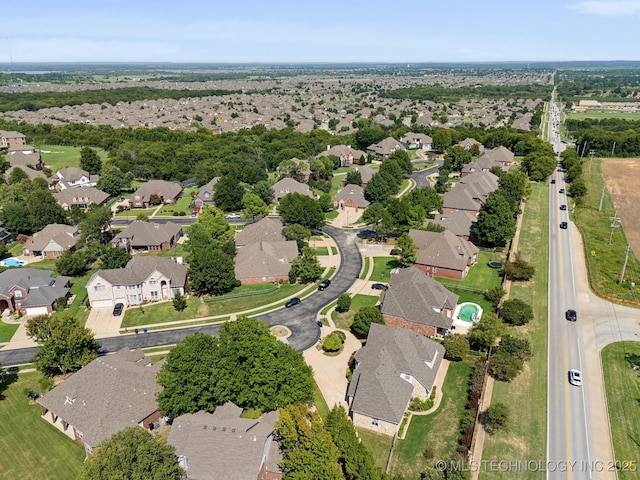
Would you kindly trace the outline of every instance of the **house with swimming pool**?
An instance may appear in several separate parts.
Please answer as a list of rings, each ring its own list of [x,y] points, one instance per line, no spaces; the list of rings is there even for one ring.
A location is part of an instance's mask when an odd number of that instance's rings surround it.
[[[433,279],[416,267],[409,268],[394,270],[391,274],[388,291],[383,291],[381,309],[386,325],[397,327],[407,328],[415,332],[428,337],[443,336],[451,330],[454,319],[454,313],[459,297],[439,282]]]

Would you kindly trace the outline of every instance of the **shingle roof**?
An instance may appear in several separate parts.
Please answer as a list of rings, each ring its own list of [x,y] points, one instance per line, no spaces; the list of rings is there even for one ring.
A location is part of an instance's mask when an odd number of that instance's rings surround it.
[[[336,195],[337,200],[343,202],[350,199],[360,208],[365,208],[369,206],[370,202],[365,199],[364,194],[364,189],[359,185],[349,184],[340,190]]]
[[[217,184],[221,177],[215,177],[200,188],[197,197],[204,202],[213,202],[213,197],[215,189],[215,185]]]
[[[356,353],[357,365],[348,389],[348,395],[352,397],[351,411],[399,425],[413,393],[413,386],[409,381],[402,378],[400,374],[411,375],[429,392],[433,385],[444,354],[444,347],[436,342],[407,329],[386,326],[372,323],[365,346]]]
[[[443,204],[443,208],[466,210],[479,212],[487,197],[490,193],[498,188],[498,178],[493,174],[489,172],[478,172],[463,177],[457,185],[444,195]]]
[[[53,277],[52,271],[24,267],[21,268],[10,268],[0,273],[0,294],[7,296],[10,295],[10,290],[15,286],[19,286],[28,292],[30,288],[40,288],[53,285],[55,282],[55,277]],[[67,279],[69,277],[61,277]]]
[[[84,442],[93,447],[97,446],[100,442],[126,427],[135,426],[158,409],[155,396],[161,389],[156,380],[157,372],[162,363],[150,364],[150,360],[139,350],[131,351],[127,349],[111,355],[97,358],[40,398],[38,402],[82,433]]]
[[[58,200],[61,205],[69,205],[67,206],[76,205],[95,204],[100,205],[106,201],[109,197],[109,194],[94,187],[86,186],[81,186],[81,187],[70,189],[66,189],[56,193],[54,195]]]
[[[127,264],[125,268],[115,269],[106,269],[100,270],[93,275],[88,283],[91,283],[96,276],[101,278],[113,285],[138,285],[144,282],[156,271],[158,271],[168,278],[172,287],[184,287],[186,281],[187,269],[185,265],[176,263],[169,258],[153,256],[142,256],[138,255],[133,257]]]
[[[297,242],[293,241],[269,242],[263,241],[248,244],[238,250],[235,259],[235,274],[237,279],[250,278],[255,278],[284,276],[288,275],[292,261],[298,256],[298,249]]]
[[[291,193],[299,193],[313,198],[314,196],[308,185],[299,182],[291,178],[286,177],[282,179],[277,182],[271,187],[274,192],[274,197],[277,201],[286,195],[286,194]]]
[[[89,179],[91,175],[86,171],[79,168],[73,167],[67,167],[61,169],[56,172],[57,176],[62,180],[60,181],[69,182],[74,182],[80,180],[83,176]]]
[[[500,146],[496,148],[485,152],[478,158],[486,157],[494,161],[494,162],[510,164],[514,161],[514,153],[510,151],[510,150],[503,146]]]
[[[397,316],[411,322],[449,329],[453,320],[440,312],[443,309],[453,310],[457,304],[458,296],[447,289],[439,282],[433,279],[415,267],[401,269],[391,274],[389,288],[384,294],[382,300],[381,313]]]
[[[61,224],[50,224],[35,234],[33,236],[31,247],[31,251],[44,251],[48,245],[53,242],[66,250],[76,245],[79,233],[77,227]]]
[[[453,233],[457,236],[470,236],[472,233],[472,229],[476,221],[476,217],[472,214],[463,210],[450,213],[437,214],[433,220],[427,220],[427,222],[431,222],[440,225]]]
[[[366,158],[367,155],[364,151],[353,148],[349,145],[336,145],[331,147],[324,151],[319,153],[316,157],[317,158],[328,156],[335,156],[339,157],[344,156],[349,156],[351,155],[354,159],[358,160],[363,157]]]
[[[160,245],[165,242],[168,242],[180,232],[182,228],[180,225],[169,222],[163,224],[140,221],[134,221],[127,226],[124,230],[114,237],[114,241],[124,239],[129,239],[130,245],[135,248],[143,248],[149,246],[153,246]]]
[[[478,248],[470,242],[458,237],[448,230],[440,233],[417,230],[412,230],[408,231],[418,250],[416,263],[455,270],[462,271],[466,269],[468,260],[471,256],[478,253]]]
[[[264,454],[268,451],[273,439],[274,425],[279,415],[277,411],[267,413],[256,419],[240,418],[242,409],[229,402],[217,407],[213,414],[202,411],[183,415],[174,419],[168,438],[167,443],[175,447],[177,455],[186,457],[187,465],[187,474],[190,479],[205,480],[235,480],[256,479],[262,465]]]
[[[149,180],[138,188],[133,194],[131,198],[131,202],[148,202],[151,195],[156,194],[163,198],[176,198],[182,191],[182,187],[177,183],[160,180]],[[135,199],[139,195],[141,199]]]
[[[246,225],[243,229],[236,234],[235,240],[236,246],[241,246],[262,241],[273,242],[283,242],[287,240],[282,233],[283,224],[280,218],[266,217],[254,223]]]
[[[363,166],[359,166],[354,169],[359,172],[360,172],[361,179],[363,184],[367,184],[371,179],[376,172],[370,167],[365,165]]]

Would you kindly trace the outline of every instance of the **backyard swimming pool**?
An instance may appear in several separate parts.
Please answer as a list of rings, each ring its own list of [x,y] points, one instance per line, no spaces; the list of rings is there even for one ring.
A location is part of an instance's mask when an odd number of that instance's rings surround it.
[[[9,267],[19,267],[23,266],[27,263],[14,257],[11,257],[0,261],[0,266]]]
[[[462,327],[469,328],[482,317],[483,310],[480,306],[474,303],[469,302],[465,302],[457,306],[454,312],[454,324]]]

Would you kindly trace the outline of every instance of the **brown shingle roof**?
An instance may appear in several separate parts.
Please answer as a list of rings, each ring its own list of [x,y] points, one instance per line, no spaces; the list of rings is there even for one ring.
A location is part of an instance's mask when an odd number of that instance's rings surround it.
[[[138,188],[131,197],[131,203],[148,202],[151,195],[156,194],[163,198],[176,198],[182,191],[182,187],[177,183],[160,180],[149,180]],[[138,200],[137,196],[141,197]]]
[[[158,246],[165,242],[168,242],[180,232],[182,228],[181,226],[170,222],[163,224],[140,221],[134,221],[127,226],[124,230],[114,237],[114,241],[118,241],[122,239],[128,239],[130,244],[134,248],[144,248],[150,246]]]
[[[34,234],[31,246],[31,251],[43,251],[51,243],[57,244],[62,248],[66,250],[76,245],[79,233],[77,227],[61,224],[52,224],[48,225],[40,231]]]
[[[280,218],[266,217],[255,223],[246,225],[243,229],[236,234],[235,243],[239,247],[249,244],[263,241],[272,242],[283,242],[287,240],[282,233],[283,224]]]
[[[263,278],[287,276],[291,267],[291,262],[298,256],[298,251],[297,242],[293,241],[269,242],[263,241],[261,242],[251,243],[239,249],[235,258],[235,277],[241,280],[247,278]]]
[[[54,195],[58,200],[60,204],[69,206],[76,205],[85,205],[94,204],[101,205],[109,198],[109,194],[94,187],[86,186],[81,186],[81,187],[70,189],[66,189],[56,193]]]
[[[462,239],[456,236],[451,232],[447,230],[441,233],[416,230],[411,229],[409,233],[415,244],[418,250],[416,263],[426,265],[461,271],[466,270],[468,263],[468,259],[479,251],[477,247],[470,242]]]
[[[88,283],[92,283],[94,276],[99,276],[112,285],[138,285],[143,283],[156,271],[158,271],[168,278],[172,287],[184,287],[186,281],[187,269],[185,265],[175,263],[172,259],[168,258],[153,256],[134,256],[127,264],[125,268],[115,269],[106,269],[100,270],[93,275]]]

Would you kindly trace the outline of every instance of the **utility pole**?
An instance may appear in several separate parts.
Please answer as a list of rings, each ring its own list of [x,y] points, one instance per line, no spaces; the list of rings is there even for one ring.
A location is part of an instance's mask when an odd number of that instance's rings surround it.
[[[616,142],[614,141],[612,149],[612,157],[614,154],[615,150]]]
[[[599,207],[599,211],[603,210],[602,209],[603,202],[605,194],[606,186],[606,184],[603,184],[603,186],[600,200]]]
[[[582,159],[584,155],[584,153],[586,149],[587,141],[585,140],[583,144],[583,147],[581,153],[580,159],[582,160]]]
[[[620,224],[620,218],[616,216],[618,215],[614,213],[614,217],[609,217],[610,219],[611,232],[610,235],[609,243],[610,245],[612,241],[612,237],[614,229],[619,228]]]
[[[624,276],[628,260],[629,253],[630,249],[630,244],[628,244],[626,250],[625,258],[620,276],[619,281],[619,283],[622,283],[624,279]]]
[[[593,158],[596,153],[596,150],[592,149],[590,149],[589,153],[590,157],[589,168],[589,174],[591,171],[591,167]]]

